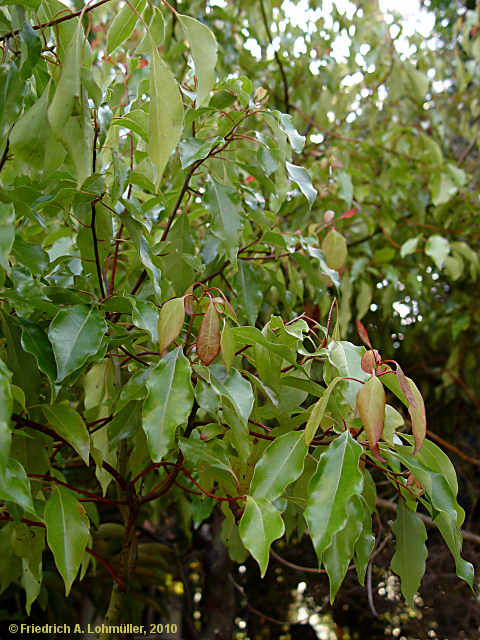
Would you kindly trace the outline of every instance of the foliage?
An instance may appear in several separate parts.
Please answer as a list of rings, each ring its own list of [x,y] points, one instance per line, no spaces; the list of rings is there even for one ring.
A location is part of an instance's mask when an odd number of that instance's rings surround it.
[[[426,531],[417,510],[431,515],[455,561],[457,575],[473,587],[473,568],[461,555],[462,507],[457,503],[458,483],[449,459],[426,435],[425,407],[420,390],[396,362],[378,352],[391,350],[391,306],[403,300],[410,308],[404,351],[411,353],[421,323],[429,338],[417,346],[416,360],[438,345],[453,344],[448,367],[456,371],[461,346],[476,317],[467,291],[477,279],[478,257],[471,241],[478,187],[467,169],[469,149],[455,163],[447,137],[475,139],[476,104],[467,100],[479,51],[466,25],[458,36],[464,46],[456,58],[456,93],[431,88],[429,68],[442,77],[448,65],[415,36],[417,58],[401,57],[386,23],[372,18],[370,4],[350,19],[332,10],[339,30],[356,30],[347,60],[340,63],[330,56],[335,30],[303,29],[285,21],[283,4],[259,1],[220,7],[194,1],[176,7],[139,2],[93,4],[73,13],[57,0],[5,5],[0,11],[4,61],[0,68],[1,129],[0,250],[2,357],[0,372],[1,403],[0,492],[3,542],[15,552],[1,564],[1,588],[22,584],[28,614],[37,598],[45,608],[56,588],[42,581],[42,567],[54,561],[67,593],[96,572],[114,580],[106,621],[117,621],[131,589],[145,599],[150,581],[167,590],[178,549],[164,540],[148,541],[147,532],[176,512],[177,536],[185,552],[201,523],[221,522],[221,537],[233,561],[241,563],[251,554],[264,577],[273,541],[308,536],[329,577],[332,602],[352,562],[362,584],[375,546],[376,483],[387,481],[398,501],[392,569],[399,575],[406,600],[412,602],[425,570]],[[265,54],[257,59],[243,45],[254,38]],[[456,320],[447,324],[438,314],[446,304]],[[352,343],[352,317],[365,347]],[[145,563],[154,567],[147,580],[138,569]],[[368,331],[360,321],[377,308]],[[294,49],[299,38],[307,51],[301,59]],[[130,605],[132,616],[140,617],[143,604]],[[416,300],[431,311],[419,318]],[[361,91],[353,75],[361,67]]]

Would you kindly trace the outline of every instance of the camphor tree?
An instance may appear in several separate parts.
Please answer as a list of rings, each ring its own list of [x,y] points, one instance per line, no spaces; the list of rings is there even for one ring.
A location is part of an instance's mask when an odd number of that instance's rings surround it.
[[[419,389],[393,358],[389,323],[373,322],[373,334],[361,323],[374,299],[383,318],[389,314],[400,284],[420,288],[431,263],[451,281],[476,277],[479,261],[464,237],[451,242],[425,221],[431,206],[437,226],[448,228],[454,219],[450,200],[458,197],[457,215],[470,216],[475,185],[467,190],[468,173],[445,157],[435,137],[443,123],[423,109],[430,83],[424,69],[433,52],[425,51],[419,68],[396,52],[393,36],[369,3],[349,19],[357,30],[348,62],[339,63],[330,56],[335,29],[318,24],[307,31],[288,23],[279,2],[251,1],[220,7],[194,0],[180,3],[103,0],[73,9],[56,0],[26,0],[0,7],[1,85],[0,262],[1,267],[0,458],[1,541],[0,586],[6,598],[21,591],[26,614],[38,621],[53,607],[56,622],[79,622],[78,603],[88,597],[90,607],[81,620],[112,624],[145,622],[147,609],[167,621],[177,605],[182,607],[182,637],[232,637],[235,613],[234,592],[225,568],[253,556],[263,579],[274,540],[308,537],[328,576],[332,602],[352,565],[363,585],[369,562],[380,542],[375,518],[377,483],[387,483],[395,506],[393,571],[399,576],[404,597],[411,604],[426,568],[425,515],[430,516],[455,560],[456,574],[473,588],[473,566],[461,557],[463,512],[457,501],[457,477],[449,458],[426,435],[425,406]],[[203,576],[203,617],[195,622],[189,578],[192,563]],[[356,115],[350,108],[358,87],[341,82],[354,72],[357,53],[366,59]],[[348,18],[333,10],[340,29],[349,29]],[[261,49],[257,58],[242,46],[248,40]],[[347,341],[354,325],[364,346]],[[310,59],[294,51],[300,37]],[[405,220],[423,228],[424,238],[413,232]],[[464,90],[474,81],[466,64]],[[470,325],[455,328],[454,341]],[[463,57],[478,55],[469,44]]]

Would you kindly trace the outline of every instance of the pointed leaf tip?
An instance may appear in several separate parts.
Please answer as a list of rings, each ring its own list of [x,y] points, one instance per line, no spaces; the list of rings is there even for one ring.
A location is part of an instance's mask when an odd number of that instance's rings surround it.
[[[384,425],[386,398],[384,388],[378,377],[372,376],[360,389],[357,395],[356,403],[368,440],[369,445],[373,455],[378,459],[382,459],[379,452],[378,443],[383,432]]]

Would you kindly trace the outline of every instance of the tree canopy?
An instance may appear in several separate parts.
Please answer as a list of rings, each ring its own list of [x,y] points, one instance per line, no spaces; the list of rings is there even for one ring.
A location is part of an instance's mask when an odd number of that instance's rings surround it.
[[[106,623],[98,638],[114,637],[110,625],[129,623],[187,638],[261,637],[252,621],[243,632],[236,621],[248,585],[233,577],[233,566],[254,568],[257,587],[272,574],[272,563],[303,569],[278,553],[299,547],[317,561],[309,570],[327,574],[331,604],[353,568],[374,612],[371,567],[389,550],[384,576],[395,575],[407,607],[414,612],[427,558],[427,531],[437,531],[453,560],[457,577],[474,589],[473,555],[462,555],[462,526],[473,543],[479,460],[467,452],[479,442],[472,425],[478,414],[478,162],[480,30],[474,10],[437,8],[437,20],[430,34],[410,33],[400,15],[381,12],[376,2],[337,5],[269,0],[239,2],[107,0],[71,7],[56,0],[25,0],[0,6],[0,329],[0,539],[9,552],[0,562],[1,598],[14,600],[18,619],[45,620],[48,606],[54,622],[80,623],[78,604],[83,602],[81,625]],[[461,500],[456,472],[447,452],[461,467]],[[247,611],[268,616],[268,604]],[[381,520],[385,508],[394,522]],[[461,598],[475,599],[467,588]]]

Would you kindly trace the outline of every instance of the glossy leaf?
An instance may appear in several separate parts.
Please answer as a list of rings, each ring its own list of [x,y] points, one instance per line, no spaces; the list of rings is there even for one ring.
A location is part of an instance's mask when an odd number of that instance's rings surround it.
[[[308,419],[304,432],[304,439],[307,446],[310,444],[316,433],[322,421],[332,392],[335,387],[343,378],[337,377],[331,381],[321,397],[313,406]]]
[[[185,317],[184,298],[173,298],[165,303],[161,308],[158,323],[159,348],[162,353],[175,341],[180,334],[183,327]]]
[[[220,350],[220,319],[213,300],[210,300],[201,322],[196,342],[196,348],[198,356],[203,363],[207,366],[213,362],[217,356]]]
[[[5,467],[0,473],[0,500],[10,502],[20,506],[24,510],[35,513],[32,499],[30,483],[25,470],[18,460],[14,459],[10,459]]]
[[[384,424],[386,400],[385,392],[383,386],[377,376],[373,375],[369,379],[360,389],[357,396],[357,408],[364,428],[367,435],[369,445],[373,455],[381,460],[378,444],[383,432]]]
[[[235,356],[236,344],[235,339],[230,326],[225,320],[224,325],[221,335],[221,339],[220,343],[222,356],[227,372],[232,365]]]
[[[423,399],[421,394],[414,382],[411,379],[407,378],[414,399],[414,403],[409,403],[408,410],[412,423],[412,431],[414,436],[415,444],[413,454],[418,453],[422,446],[426,436],[426,413]]]
[[[159,339],[158,331],[159,316],[157,307],[151,302],[134,298],[132,298],[132,322],[141,329],[148,331],[153,341],[158,343]]]
[[[239,531],[242,542],[258,563],[260,570],[261,578],[265,575],[268,564],[270,547],[273,541],[281,537],[284,532],[284,524],[280,514],[276,508],[266,499],[247,496],[246,507],[239,524]]]
[[[158,463],[173,445],[177,427],[187,422],[193,403],[193,393],[190,364],[179,347],[162,358],[156,367],[151,369],[146,377],[147,396],[144,403],[143,414],[143,429],[147,437],[148,446],[153,461]]]
[[[239,241],[242,224],[240,215],[236,204],[233,199],[235,191],[230,187],[222,184],[213,178],[211,178],[208,183],[205,196],[205,204],[213,216],[213,223],[212,232],[220,241],[228,258],[232,264],[236,264]]]
[[[178,85],[172,73],[158,52],[156,45],[152,41],[151,62],[150,91],[151,98],[150,103],[148,140],[147,149],[150,157],[155,167],[155,187],[158,189],[167,163],[171,153],[176,147],[180,139],[183,128],[183,103]]]
[[[273,502],[283,493],[286,487],[297,479],[303,471],[305,459],[308,450],[303,440],[302,432],[290,432],[277,437],[265,450],[256,465],[250,487],[250,493],[255,499],[264,498]]]
[[[361,500],[358,496],[353,496],[346,508],[348,516],[347,524],[344,528],[334,535],[331,543],[327,548],[324,553],[323,561],[330,581],[330,602],[333,603],[335,597],[342,583],[353,555],[355,546],[361,534],[363,525],[364,507]]]
[[[320,565],[322,561],[324,551],[331,543],[334,535],[345,527],[348,517],[347,506],[353,496],[361,494],[363,487],[363,475],[359,468],[359,461],[364,449],[351,436],[347,430],[334,440],[327,450],[320,456],[317,470],[310,482],[305,515],[309,528],[311,537]]]
[[[56,433],[63,437],[78,453],[88,467],[89,462],[90,448],[90,436],[83,420],[78,412],[70,406],[69,402],[65,401],[53,406],[44,406],[43,411],[46,418]]]
[[[55,381],[57,374],[56,365],[52,346],[47,336],[43,330],[33,323],[24,320],[22,323],[22,334],[21,343],[24,350],[32,354],[35,358],[41,371],[46,374],[51,382]]]
[[[68,596],[73,582],[77,575],[89,537],[89,523],[83,507],[70,491],[58,485],[54,485],[45,507],[44,519],[45,519],[48,546],[52,551],[57,568],[64,579],[66,595]]]
[[[189,16],[177,14],[178,19],[184,30],[186,38],[189,44],[194,64],[197,81],[196,108],[203,106],[207,102],[211,91],[215,83],[215,67],[217,59],[217,43],[215,37],[210,29],[203,23]]]
[[[48,331],[48,337],[52,345],[57,367],[57,382],[62,381],[65,377],[79,368],[86,362],[89,357],[97,353],[107,328],[102,315],[94,309],[85,305],[76,305],[64,310],[59,311],[50,324]]]
[[[291,180],[296,183],[307,200],[311,208],[312,207],[317,195],[317,190],[313,187],[311,179],[308,173],[304,167],[295,165],[287,161],[286,166],[288,175]]]
[[[391,561],[391,568],[400,577],[402,593],[408,605],[413,606],[413,597],[418,590],[422,578],[425,572],[425,563],[427,555],[427,550],[425,544],[427,537],[425,525],[415,512],[408,508],[403,500],[400,500],[397,506],[397,517],[392,527],[396,540],[395,553]]]
[[[12,436],[10,428],[10,421],[13,409],[13,399],[10,379],[12,375],[3,361],[0,358],[0,473],[4,472],[6,468],[9,456]]]

